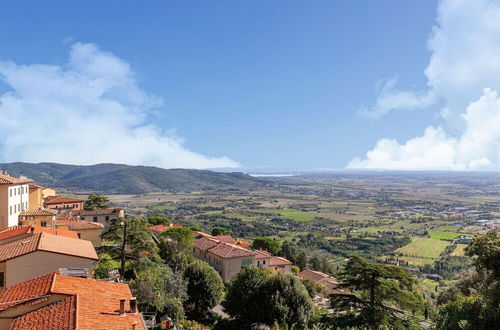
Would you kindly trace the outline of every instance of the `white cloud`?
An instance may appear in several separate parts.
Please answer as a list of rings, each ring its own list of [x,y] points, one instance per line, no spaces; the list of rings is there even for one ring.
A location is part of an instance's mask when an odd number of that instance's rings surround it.
[[[458,117],[470,102],[478,98],[485,87],[500,90],[500,48],[500,2],[491,0],[444,0],[439,3],[437,17],[437,24],[434,28],[428,42],[428,48],[431,53],[431,57],[425,72],[427,80],[428,89],[421,91],[401,91],[396,88],[395,81],[391,80],[379,93],[376,103],[368,109],[362,109],[360,113],[373,117],[380,117],[394,110],[424,109],[442,99],[451,113]]]
[[[391,139],[382,139],[378,141],[374,149],[367,152],[365,159],[355,158],[348,164],[348,168],[397,169],[421,169],[464,170],[500,170],[500,100],[496,92],[486,88],[478,101],[471,103],[463,115],[466,125],[464,132],[458,137],[449,136],[441,127],[428,127],[422,136],[413,138],[401,144]]]
[[[438,114],[446,121],[442,127],[428,127],[422,135],[401,143],[391,139],[380,139],[373,149],[368,151],[365,158],[355,158],[347,166],[351,168],[426,169],[479,170],[500,170],[500,107],[496,91],[500,91],[500,19],[500,2],[488,0],[469,1],[465,0],[442,0],[438,7],[437,23],[428,42],[428,47],[431,52],[430,61],[425,71],[428,89],[420,92],[397,90],[395,80],[390,81],[380,90],[376,105],[362,112],[367,116],[380,117],[394,110],[417,109],[426,108],[442,100],[443,106]],[[450,130],[458,133],[449,134]]]
[[[186,149],[180,139],[169,135],[156,126],[146,123],[145,119],[154,107],[161,105],[161,99],[147,93],[139,88],[132,69],[128,63],[110,53],[104,52],[92,44],[75,43],[72,47],[68,62],[64,65],[18,65],[12,62],[0,62],[0,77],[12,90],[0,96],[0,146],[2,161],[48,161],[65,163],[90,164],[105,162],[152,165],[167,168],[200,168],[239,167],[238,163],[226,157],[215,158],[204,156]]]

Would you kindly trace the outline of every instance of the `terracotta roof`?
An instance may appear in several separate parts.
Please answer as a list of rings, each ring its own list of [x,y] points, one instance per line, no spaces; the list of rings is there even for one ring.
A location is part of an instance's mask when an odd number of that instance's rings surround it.
[[[242,248],[233,244],[223,242],[219,242],[216,246],[207,251],[223,258],[233,258],[238,257],[253,256],[257,254],[253,251]]]
[[[179,224],[158,224],[160,225],[149,226],[148,228],[153,231],[159,233],[161,233],[171,228],[183,227]]]
[[[33,182],[33,180],[26,178],[18,178],[12,177],[8,175],[4,174],[0,174],[0,184],[24,184]]]
[[[103,229],[104,225],[100,223],[87,221],[83,220],[76,220],[70,219],[67,224],[69,229],[72,230],[76,230],[97,229]]]
[[[325,281],[326,280],[331,282],[338,283],[336,279],[333,277],[327,274],[321,272],[308,269],[303,269],[298,275],[302,278],[309,280],[313,282]]]
[[[218,244],[218,241],[212,238],[206,237],[200,237],[202,238],[198,238],[195,242],[195,247],[201,250],[205,251],[205,252],[214,247]]]
[[[223,242],[235,244],[236,242],[236,240],[230,235],[218,235],[213,237],[218,240]]]
[[[60,275],[59,271],[41,277],[14,285],[4,290],[0,295],[0,307],[5,309],[38,297],[54,294],[68,295],[68,297],[42,308],[16,318],[13,324],[22,326],[15,329],[74,329],[76,324],[79,329],[132,329],[133,324],[138,329],[145,329],[141,316],[139,313],[131,314],[129,301],[132,296],[129,286],[126,284]],[[126,299],[125,315],[119,315],[119,299]],[[35,323],[39,321],[45,323]]]
[[[33,226],[34,230],[34,233],[46,233],[58,236],[62,236],[77,239],[79,238],[77,233],[73,231],[61,229],[51,228],[39,226]]]
[[[234,244],[237,245],[243,248],[250,248],[250,243],[248,241],[244,240],[236,240],[238,241]]]
[[[29,184],[29,189],[35,189],[39,188],[41,189],[45,189],[45,187],[35,184]]]
[[[21,237],[16,240],[0,244],[0,262],[1,262],[27,254],[36,251],[42,251],[70,255],[90,259],[98,259],[96,252],[91,242],[89,241],[61,236],[58,236],[42,232],[33,234],[27,237]]]
[[[109,208],[101,208],[103,209],[96,208],[92,210],[85,210],[79,211],[79,215],[85,216],[100,215],[106,215],[118,213],[120,211],[124,209],[120,207],[111,207]]]
[[[34,298],[43,296],[47,295],[50,291],[56,271],[34,279],[16,284],[4,290],[0,294],[0,309],[4,309],[11,306],[15,305]]]
[[[48,329],[49,327],[52,329],[60,329],[71,330],[76,329],[76,296],[71,296],[59,301],[35,310],[20,316],[14,319],[9,329]]]
[[[81,199],[77,199],[64,196],[50,196],[45,199],[45,204],[51,204],[70,203],[78,203],[83,202],[85,201]]]
[[[20,216],[52,216],[57,214],[57,212],[52,210],[44,209],[38,209],[40,210],[32,211],[24,211],[20,213]]]
[[[267,259],[269,258],[273,256],[268,252],[263,250],[262,250],[253,250],[256,254],[256,259]]]
[[[14,226],[6,228],[0,231],[0,241],[6,239],[25,234],[29,232],[30,228],[30,226]]]
[[[285,258],[277,256],[272,256],[270,259],[270,266],[274,266],[289,265],[293,265],[293,263]]]

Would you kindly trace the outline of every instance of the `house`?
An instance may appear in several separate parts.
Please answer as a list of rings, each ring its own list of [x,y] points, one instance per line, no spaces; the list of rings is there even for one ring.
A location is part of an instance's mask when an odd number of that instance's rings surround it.
[[[45,233],[77,239],[78,238],[77,233],[67,230],[52,228],[37,226],[29,226],[21,225],[7,228],[0,231],[0,244],[5,243],[10,241],[28,237],[32,234]]]
[[[103,233],[104,227],[101,223],[79,220],[71,219],[61,219],[56,221],[56,227],[59,229],[64,229],[74,233],[79,238],[85,240],[91,241],[94,247],[99,247],[102,245],[102,241],[101,234]]]
[[[82,210],[74,214],[79,220],[83,220],[101,223],[104,227],[104,231],[107,231],[111,220],[125,217],[125,210],[121,207],[112,207],[108,208],[104,208],[102,209],[96,208],[92,210]]]
[[[193,250],[193,255],[197,258],[205,261],[217,270],[225,283],[229,282],[233,276],[239,272],[242,267],[251,265],[259,268],[263,268],[275,270],[290,271],[292,263],[286,259],[281,257],[276,257],[265,251],[248,249],[237,245],[237,241],[229,235],[214,236],[199,232],[195,232],[195,242]]]
[[[0,171],[0,228],[5,228],[17,225],[20,213],[29,209],[29,185],[33,180],[25,178],[17,178],[9,176],[6,172]]]
[[[0,293],[0,329],[63,329],[67,330],[82,329],[146,329],[142,314],[138,311],[137,304],[127,284],[95,280],[83,277],[76,272],[66,269],[61,269],[33,279],[13,285]]]
[[[182,227],[182,226],[183,225],[170,223],[171,224],[162,224],[150,226],[148,228],[152,231],[159,234],[171,228],[175,228]]]
[[[473,237],[467,236],[462,235],[462,236],[459,237],[457,241],[460,244],[469,244],[473,241]]]
[[[43,208],[43,196],[42,192],[44,188],[41,186],[33,184],[29,184],[29,206],[28,210],[38,210]]]
[[[12,237],[0,241],[0,287],[9,287],[17,283],[31,279],[64,267],[70,267],[90,269],[94,261],[98,259],[96,252],[90,241],[66,237],[65,236],[50,234],[45,232],[37,233],[31,232],[27,235],[10,236]]]
[[[36,210],[22,211],[19,216],[19,221],[17,222],[21,225],[25,225],[46,227],[55,228],[56,222],[56,217],[57,211],[49,209],[45,210],[41,209]]]
[[[318,284],[325,286],[325,292],[327,295],[338,292],[346,292],[337,288],[339,284],[337,280],[333,277],[327,274],[309,269],[304,269],[297,275],[302,278]]]
[[[84,200],[57,195],[58,196],[50,196],[44,199],[45,208],[49,209],[53,209],[59,211],[66,210],[79,211],[83,209]]]

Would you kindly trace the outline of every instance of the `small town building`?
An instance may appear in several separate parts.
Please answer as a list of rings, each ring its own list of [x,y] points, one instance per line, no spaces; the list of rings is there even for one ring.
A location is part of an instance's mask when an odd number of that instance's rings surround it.
[[[102,246],[102,240],[101,236],[105,227],[100,223],[81,220],[69,219],[61,219],[56,221],[56,227],[59,229],[64,229],[73,232],[78,238],[86,240],[91,241],[94,247],[98,247]]]
[[[29,184],[29,206],[28,210],[38,210],[43,208],[43,196],[42,192],[44,188],[41,186],[34,184]]]
[[[98,259],[95,249],[90,241],[51,234],[44,232],[38,233],[30,232],[30,235],[22,235],[16,236],[6,239],[0,240],[0,287],[9,287],[17,283],[31,279],[56,270],[60,268],[68,267],[83,268],[90,269],[94,261]]]
[[[46,198],[45,197],[44,202],[45,208],[49,209],[53,209],[59,211],[68,210],[75,211],[79,211],[83,210],[84,206],[84,200],[80,199],[72,198],[64,196],[50,196]]]
[[[29,185],[33,180],[26,178],[17,178],[9,176],[6,172],[0,171],[0,228],[5,228],[18,225],[19,216],[21,212],[29,210]]]
[[[178,224],[171,223],[169,224],[162,224],[150,226],[148,228],[155,233],[161,234],[162,233],[169,229],[174,228],[182,227],[182,225]]]
[[[37,209],[39,210],[22,211],[19,216],[19,224],[22,225],[37,226],[55,228],[56,222],[56,217],[57,211],[49,209],[43,210],[45,209]]]
[[[133,329],[138,330],[147,329],[141,314],[138,310],[137,303],[127,284],[97,280],[81,277],[83,273],[70,269],[62,269],[16,284],[6,289],[0,293],[0,329],[63,329],[67,330],[82,329]]]
[[[323,285],[325,288],[325,293],[328,295],[337,292],[345,292],[337,288],[339,284],[337,280],[333,277],[327,274],[317,271],[309,269],[303,269],[297,276],[315,283]]]
[[[111,220],[119,218],[123,218],[125,215],[125,210],[121,207],[110,207],[108,208],[96,208],[92,210],[82,210],[74,214],[79,220],[83,220],[101,223],[104,227],[105,232],[109,227]]]

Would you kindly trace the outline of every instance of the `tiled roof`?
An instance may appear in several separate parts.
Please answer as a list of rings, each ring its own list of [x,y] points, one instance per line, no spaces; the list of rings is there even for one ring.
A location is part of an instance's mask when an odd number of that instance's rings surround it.
[[[37,226],[33,226],[35,235],[37,233],[46,233],[58,236],[62,236],[71,238],[76,239],[78,239],[78,235],[76,232],[68,230],[52,228]]]
[[[308,269],[303,269],[298,275],[303,278],[309,280],[313,282],[317,282],[322,280],[326,280],[326,279],[337,282],[335,278],[327,274],[321,272]]]
[[[108,215],[118,213],[120,213],[118,212],[124,209],[120,207],[111,207],[109,208],[96,208],[92,210],[85,210],[79,211],[79,215],[84,216],[103,215]]]
[[[235,245],[239,246],[243,248],[250,248],[250,243],[248,241],[244,240],[237,240],[235,244]]]
[[[218,240],[223,242],[235,244],[236,242],[236,240],[230,235],[218,235],[213,237]]]
[[[276,256],[272,256],[270,260],[270,266],[274,266],[289,265],[293,265],[293,263],[285,258]]]
[[[31,189],[35,189],[39,188],[41,189],[45,189],[45,187],[35,184],[29,184],[29,188]]]
[[[239,257],[252,256],[256,255],[256,253],[250,250],[245,249],[230,243],[219,242],[216,246],[208,250],[209,252],[214,254],[223,258],[232,258]]]
[[[24,184],[33,182],[33,180],[26,178],[18,178],[12,177],[8,175],[4,174],[0,174],[0,184]]]
[[[77,199],[64,196],[49,196],[51,197],[47,197],[44,202],[45,202],[46,205],[49,204],[71,203],[78,203],[83,202],[85,201],[81,199]]]
[[[27,254],[36,251],[43,251],[69,255],[90,259],[98,259],[95,249],[90,241],[83,240],[61,236],[58,236],[42,232],[33,234],[27,237],[21,237],[16,240],[0,244],[0,262],[1,262]]]
[[[28,281],[19,283],[12,286],[7,289],[3,290],[0,294],[0,310],[18,304],[36,297],[40,297],[48,294],[52,285],[53,279],[55,275],[55,272],[53,272]]]
[[[30,226],[13,226],[4,229],[0,231],[0,241],[6,239],[25,234],[29,232],[30,228]]]
[[[0,293],[0,308],[4,309],[38,297],[54,294],[68,295],[69,297],[47,306],[16,318],[13,324],[22,326],[14,328],[19,329],[72,329],[76,328],[83,329],[132,329],[132,325],[136,325],[136,329],[145,329],[140,314],[131,314],[129,301],[132,296],[129,286],[126,284],[60,275],[58,271],[41,277],[11,286]],[[119,315],[119,299],[126,299],[125,315]],[[35,323],[38,321],[43,323]]]
[[[100,223],[87,221],[83,220],[74,220],[72,219],[68,221],[68,228],[71,230],[77,230],[96,229],[103,229],[104,225]]]
[[[57,212],[52,210],[44,209],[39,209],[41,210],[29,211],[24,211],[20,213],[20,216],[52,216],[57,214]]]
[[[195,241],[195,247],[201,250],[205,251],[205,252],[214,247],[218,244],[218,241],[214,239],[207,237],[201,237]]]
[[[256,254],[256,259],[267,259],[271,257],[272,256],[269,252],[262,250],[253,250]]]
[[[76,329],[76,296],[69,296],[69,297],[54,303],[32,311],[14,319],[9,329],[60,329],[71,330]]]
[[[159,233],[161,233],[171,228],[183,227],[179,224],[158,224],[160,225],[149,226],[148,228],[153,231]]]

